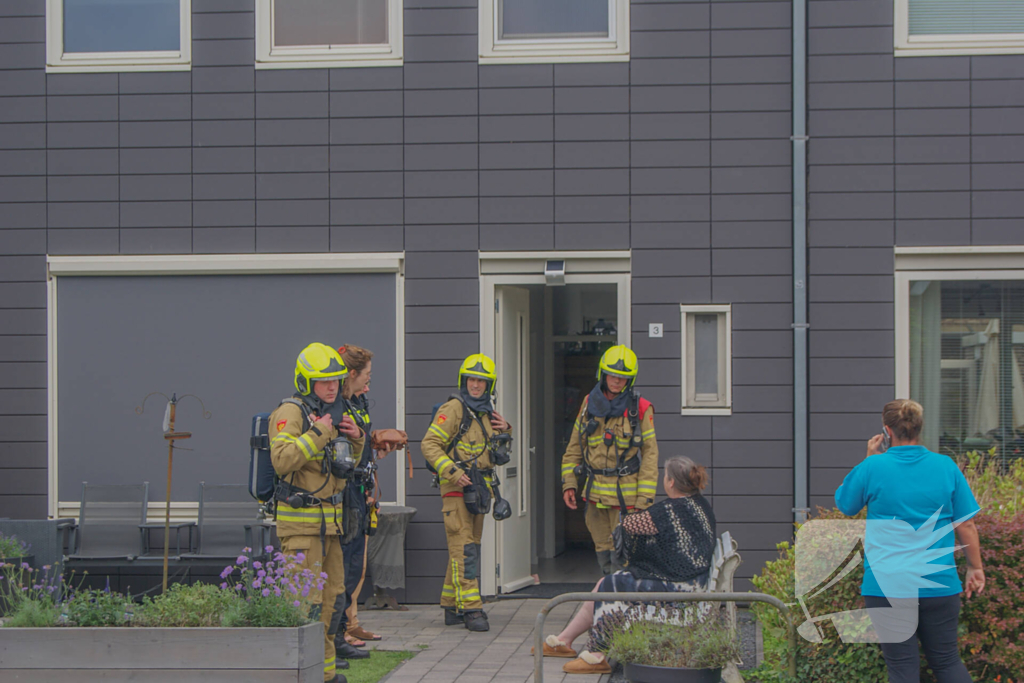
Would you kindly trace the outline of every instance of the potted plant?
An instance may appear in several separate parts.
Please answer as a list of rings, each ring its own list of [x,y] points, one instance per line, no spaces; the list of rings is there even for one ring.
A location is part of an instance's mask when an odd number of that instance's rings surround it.
[[[34,559],[33,555],[29,552],[31,546],[12,535],[6,535],[0,532],[0,563],[9,564],[20,567],[24,564],[31,565]]]
[[[625,677],[632,683],[719,683],[723,667],[740,658],[740,651],[736,636],[726,619],[720,617],[717,608],[705,616],[697,606],[689,605],[682,608],[670,605],[660,605],[653,607],[635,606],[625,611],[624,626],[611,635],[608,657],[623,664]]]

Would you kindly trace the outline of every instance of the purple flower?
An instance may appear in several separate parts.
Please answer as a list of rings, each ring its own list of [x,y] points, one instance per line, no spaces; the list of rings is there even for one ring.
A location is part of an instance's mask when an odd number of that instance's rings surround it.
[[[305,554],[300,552],[296,555],[296,559],[299,563],[304,562],[305,558]]]
[[[239,555],[236,559],[236,564],[241,565],[246,563],[247,559],[245,555]]]
[[[51,565],[44,565],[42,568],[43,570],[48,571],[51,569]]]
[[[266,553],[270,553],[274,551],[274,547],[271,545],[267,545],[264,549]],[[280,553],[277,554],[280,555]]]
[[[302,589],[302,596],[304,597],[308,597],[310,591],[310,587],[307,586]]]
[[[252,587],[255,588],[260,588],[262,585],[262,581],[258,578],[252,582]]]
[[[27,570],[31,568],[29,564],[25,562],[24,562],[22,563],[21,564],[21,569]]]
[[[257,569],[261,569],[262,567],[262,563],[258,561],[254,561],[252,565],[253,567]]]
[[[225,579],[234,571],[235,567],[231,566],[227,566],[220,574],[220,578]]]
[[[299,607],[301,606],[301,602],[299,600],[295,600],[293,603],[293,606],[298,608]]]
[[[220,587],[223,591],[223,589],[227,589],[228,585],[226,582],[224,582],[220,584]]]
[[[323,579],[327,579],[328,577],[327,573],[323,572],[321,572],[319,576]]]
[[[266,577],[266,571],[261,569],[256,573],[259,578],[262,578]]]
[[[274,593],[276,597],[280,597],[282,593],[281,589],[279,587],[275,587],[274,592]]]
[[[263,597],[268,597],[270,594],[270,590],[265,588],[261,593]]]
[[[240,583],[239,583],[235,585],[235,590],[238,591],[242,591],[243,587],[244,586]]]

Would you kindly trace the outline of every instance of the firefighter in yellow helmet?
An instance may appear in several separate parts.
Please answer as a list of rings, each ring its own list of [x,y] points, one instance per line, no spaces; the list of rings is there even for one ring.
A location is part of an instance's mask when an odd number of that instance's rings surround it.
[[[561,473],[564,503],[571,509],[577,509],[581,499],[586,504],[585,520],[595,544],[598,562],[606,575],[614,571],[612,533],[621,516],[633,510],[642,510],[654,503],[658,478],[658,452],[653,419],[654,410],[650,402],[640,397],[633,388],[638,372],[637,355],[625,345],[609,348],[600,359],[597,384],[583,402],[562,460]]]
[[[309,596],[313,609],[312,617],[322,620],[325,630],[325,651],[324,682],[345,683],[345,677],[336,673],[338,667],[334,639],[345,613],[344,563],[341,543],[343,498],[342,493],[354,467],[354,460],[363,451],[364,435],[345,412],[346,406],[339,396],[340,384],[349,373],[338,351],[324,344],[314,343],[306,347],[297,357],[294,380],[296,393],[283,401],[270,416],[268,432],[274,469],[281,479],[275,492],[277,532],[285,554],[301,556],[301,568],[327,574],[323,591],[313,590]]]
[[[500,499],[494,467],[508,462],[512,428],[505,419],[494,410],[492,400],[497,378],[494,360],[482,354],[474,354],[465,359],[459,371],[459,392],[438,408],[421,443],[422,451],[441,488],[443,517],[449,552],[449,560],[440,600],[445,612],[445,625],[464,624],[469,631],[489,631],[489,626],[479,591],[480,547],[484,517],[490,510],[490,496],[496,497],[495,518],[502,519],[507,516],[508,504]]]

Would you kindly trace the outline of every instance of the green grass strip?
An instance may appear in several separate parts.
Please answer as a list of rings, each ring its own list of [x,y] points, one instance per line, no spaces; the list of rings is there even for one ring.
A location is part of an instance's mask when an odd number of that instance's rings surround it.
[[[350,669],[339,672],[345,675],[349,683],[376,683],[402,663],[414,656],[415,652],[403,651],[372,650],[370,659],[356,660],[350,660]]]

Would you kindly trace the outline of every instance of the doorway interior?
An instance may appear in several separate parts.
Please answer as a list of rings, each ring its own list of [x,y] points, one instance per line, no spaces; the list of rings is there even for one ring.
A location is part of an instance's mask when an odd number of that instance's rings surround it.
[[[593,585],[601,576],[582,509],[571,511],[563,504],[560,466],[580,405],[595,383],[600,355],[612,345],[629,343],[629,273],[567,274],[564,286],[544,285],[544,277],[504,274],[482,275],[482,294],[494,299],[493,326],[482,325],[482,348],[498,361],[498,409],[513,425],[517,446],[508,465],[499,469],[502,495],[512,503],[513,517],[499,523],[487,518],[491,531],[484,533],[482,588],[485,594],[531,593],[539,582],[547,590],[571,584],[571,589]]]

